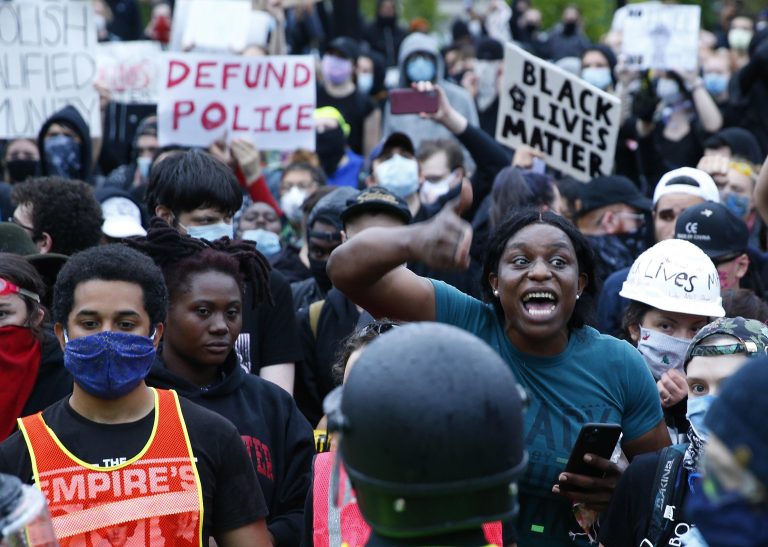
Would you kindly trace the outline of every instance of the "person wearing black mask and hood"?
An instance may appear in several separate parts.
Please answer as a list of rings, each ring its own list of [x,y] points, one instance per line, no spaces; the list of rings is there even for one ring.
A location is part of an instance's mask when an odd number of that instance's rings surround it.
[[[357,190],[349,187],[340,187],[318,201],[308,217],[307,224],[308,257],[312,277],[305,280],[291,284],[295,311],[307,307],[314,302],[325,298],[332,285],[326,271],[326,264],[331,252],[341,244],[343,226],[340,214],[346,208],[347,200],[359,194]]]
[[[386,67],[397,66],[400,45],[406,35],[406,31],[398,25],[397,4],[394,0],[377,0],[376,20],[368,26],[364,35],[372,49],[380,53],[385,56]]]
[[[561,22],[550,31],[547,42],[548,58],[553,61],[557,61],[565,57],[569,57],[573,56],[580,57],[585,50],[592,44],[584,33],[581,27],[582,20],[580,11],[578,7],[574,5],[569,5],[563,10]]]
[[[89,182],[91,172],[92,160],[92,146],[89,127],[78,111],[73,106],[69,105],[54,114],[45,121],[38,135],[37,143],[41,156],[41,175],[46,176],[58,176],[69,179],[77,179]]]
[[[316,133],[316,151],[322,168],[325,173],[329,185],[338,186],[357,187],[364,162],[363,157],[353,151],[347,144],[347,138],[350,134],[350,127],[340,112],[335,107],[324,107],[316,109],[314,116]]]

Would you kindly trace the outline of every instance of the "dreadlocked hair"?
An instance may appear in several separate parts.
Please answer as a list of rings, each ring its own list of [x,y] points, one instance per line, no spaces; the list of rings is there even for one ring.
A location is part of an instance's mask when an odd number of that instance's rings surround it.
[[[269,272],[271,268],[266,258],[250,243],[225,237],[212,241],[194,238],[180,233],[158,217],[153,217],[146,236],[126,239],[126,244],[150,257],[161,269],[171,296],[183,288],[191,275],[212,270],[233,276],[244,293],[246,279],[253,284],[252,305],[254,307],[266,299],[273,304],[271,292],[269,288]]]

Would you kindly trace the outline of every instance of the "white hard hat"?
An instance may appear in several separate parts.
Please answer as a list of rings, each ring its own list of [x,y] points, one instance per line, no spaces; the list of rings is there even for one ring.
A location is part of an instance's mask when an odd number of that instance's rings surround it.
[[[661,310],[710,317],[721,317],[725,315],[720,294],[720,284],[717,269],[709,257],[697,246],[687,241],[671,239],[659,242],[639,256],[633,264],[619,294],[625,298],[641,302]]]

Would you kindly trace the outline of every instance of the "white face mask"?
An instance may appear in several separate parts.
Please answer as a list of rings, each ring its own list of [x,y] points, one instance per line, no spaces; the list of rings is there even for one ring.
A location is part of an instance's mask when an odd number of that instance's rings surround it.
[[[144,181],[148,179],[152,163],[152,157],[138,157],[136,161],[137,161],[137,165],[140,175]]]
[[[436,182],[425,181],[420,188],[420,198],[422,203],[428,205],[436,202],[439,198],[448,193],[453,186],[456,180],[456,173],[450,173],[449,175]]]
[[[185,229],[190,236],[197,239],[204,239],[210,241],[214,241],[223,237],[228,237],[231,239],[233,236],[233,225],[222,222],[199,226],[192,226],[188,227],[178,224]]]
[[[477,60],[475,67],[475,72],[478,82],[477,94],[476,98],[478,109],[483,112],[491,105],[498,95],[497,75],[501,61],[493,61]]]
[[[396,153],[389,159],[376,166],[374,173],[375,177],[380,185],[402,199],[406,199],[417,191],[419,186],[418,168],[418,164],[416,160],[412,158],[407,158]]]
[[[678,103],[683,98],[678,84],[674,79],[666,78],[659,78],[656,89],[657,95],[662,102],[668,105],[673,105]]]
[[[371,73],[359,73],[357,76],[357,86],[358,90],[365,94],[369,94],[373,86],[374,80],[374,75]]]
[[[302,217],[302,212],[301,207],[308,196],[306,190],[303,190],[296,186],[294,186],[280,198],[280,206],[289,221],[294,222],[300,221]]]
[[[682,339],[670,336],[657,331],[640,327],[640,337],[637,347],[645,360],[655,379],[659,379],[665,372],[671,369],[676,369],[683,373],[683,365],[685,356],[690,340]]]

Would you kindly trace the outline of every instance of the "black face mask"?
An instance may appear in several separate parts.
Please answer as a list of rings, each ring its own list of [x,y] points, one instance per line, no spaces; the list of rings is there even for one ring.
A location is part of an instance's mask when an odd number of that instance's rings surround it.
[[[326,271],[327,261],[323,260],[323,261],[314,259],[310,257],[309,260],[310,270],[313,277],[322,291],[327,293],[332,287],[332,283]]]
[[[525,29],[529,34],[533,34],[539,31],[539,27],[537,24],[533,23],[529,23],[525,25]]]
[[[335,128],[316,135],[316,151],[322,167],[327,176],[330,177],[336,172],[339,163],[346,151],[346,140],[343,132],[341,128]]]
[[[24,182],[28,178],[36,175],[39,171],[39,161],[35,160],[9,160],[5,166],[11,182],[16,183]]]
[[[396,23],[396,17],[392,16],[378,16],[377,21],[380,27],[394,27]]]
[[[563,33],[566,35],[572,35],[575,33],[576,29],[576,22],[572,21],[569,21],[564,23],[563,28]]]

